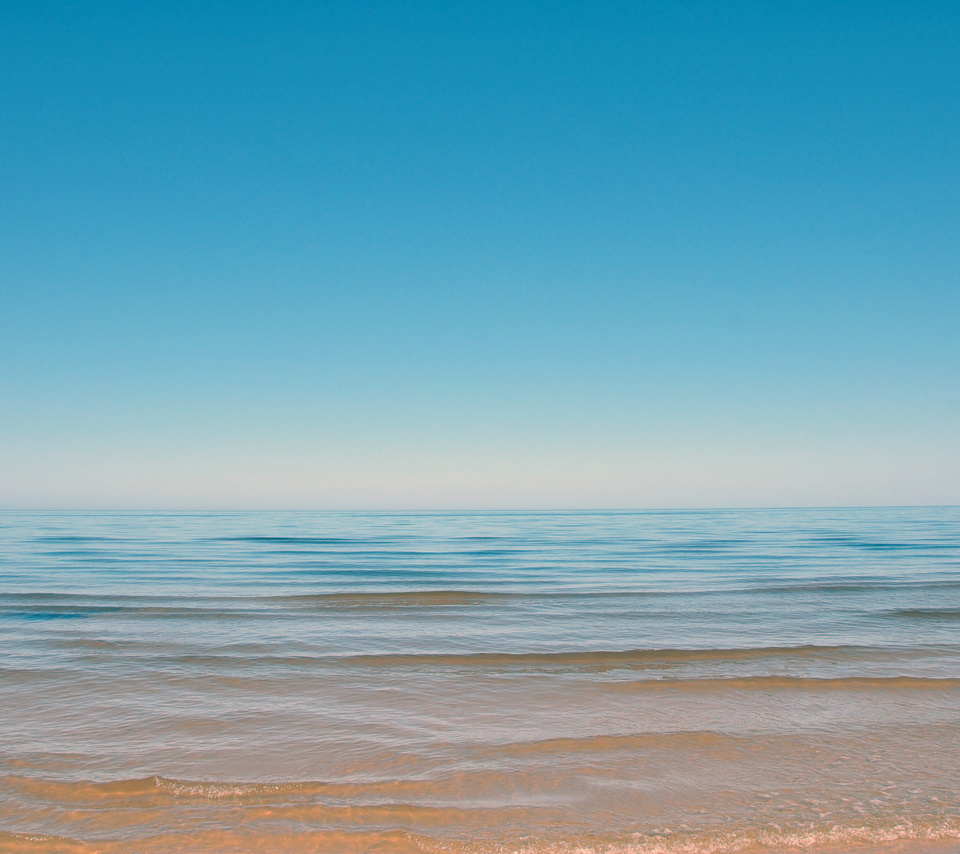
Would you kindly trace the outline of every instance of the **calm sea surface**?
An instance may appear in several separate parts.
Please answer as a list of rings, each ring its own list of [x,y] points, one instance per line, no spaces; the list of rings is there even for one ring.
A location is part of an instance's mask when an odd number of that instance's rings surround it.
[[[747,850],[960,850],[960,508],[611,513],[360,514],[268,513],[202,514],[0,513],[0,851],[733,852]]]

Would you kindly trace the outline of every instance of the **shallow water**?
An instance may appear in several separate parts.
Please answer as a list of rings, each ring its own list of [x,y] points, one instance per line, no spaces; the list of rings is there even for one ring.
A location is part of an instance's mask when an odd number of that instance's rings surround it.
[[[636,513],[370,514],[164,514],[0,513],[0,850],[157,851],[508,851],[713,852],[794,848],[957,849],[960,836],[960,508]]]

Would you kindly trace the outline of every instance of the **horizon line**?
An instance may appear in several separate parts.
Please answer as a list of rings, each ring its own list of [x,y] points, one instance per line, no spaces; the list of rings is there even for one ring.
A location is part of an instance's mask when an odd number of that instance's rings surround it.
[[[889,509],[960,509],[960,504],[804,504],[800,505],[730,505],[675,507],[614,507],[592,508],[587,507],[547,508],[378,508],[245,508],[238,509],[208,508],[108,508],[100,507],[82,508],[74,507],[46,508],[38,507],[0,508],[0,513],[59,513],[166,514],[221,514],[280,513],[382,514],[413,514],[436,515],[449,514],[594,513],[665,513],[739,511]]]

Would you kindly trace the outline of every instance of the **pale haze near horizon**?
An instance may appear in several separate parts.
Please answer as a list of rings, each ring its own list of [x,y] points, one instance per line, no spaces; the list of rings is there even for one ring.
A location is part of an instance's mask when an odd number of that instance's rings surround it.
[[[737,4],[492,4],[472,11],[366,3],[338,6],[236,4],[228,10],[162,3],[81,9],[42,3],[11,5],[0,43],[3,205],[0,220],[0,507],[10,509],[336,509],[653,508],[960,503],[960,158],[960,12],[945,5],[847,3],[836,6]]]

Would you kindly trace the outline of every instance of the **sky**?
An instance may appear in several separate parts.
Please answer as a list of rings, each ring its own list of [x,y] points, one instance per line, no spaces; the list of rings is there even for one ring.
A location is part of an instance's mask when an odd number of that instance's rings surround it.
[[[0,38],[0,509],[537,509],[959,504],[960,482],[960,5],[944,2],[384,2],[5,2]]]

